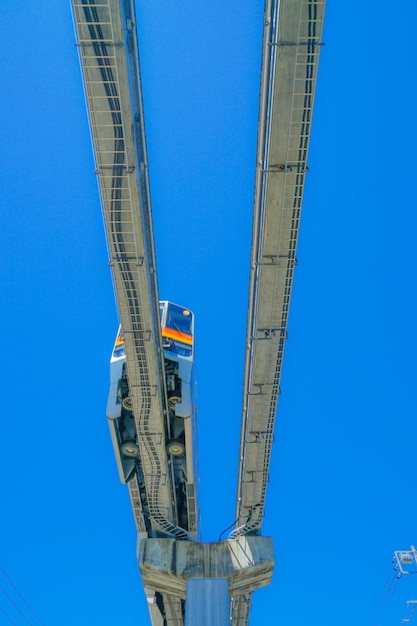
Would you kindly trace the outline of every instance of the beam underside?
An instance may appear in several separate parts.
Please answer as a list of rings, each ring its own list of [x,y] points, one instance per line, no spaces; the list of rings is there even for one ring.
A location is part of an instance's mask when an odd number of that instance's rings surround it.
[[[256,172],[246,345],[241,435],[236,512],[237,525],[231,535],[248,534],[260,534],[265,507],[265,502],[278,399],[294,271],[305,179],[308,172],[307,162],[325,6],[325,0],[281,0],[280,4],[267,0],[265,10],[258,132],[257,165]],[[251,596],[232,599],[232,626],[247,626],[250,608]]]

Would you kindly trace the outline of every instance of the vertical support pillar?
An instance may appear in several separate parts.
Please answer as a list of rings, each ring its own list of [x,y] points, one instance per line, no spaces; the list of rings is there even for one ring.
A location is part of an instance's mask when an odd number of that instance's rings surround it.
[[[227,580],[223,578],[193,578],[186,581],[185,618],[185,626],[229,626],[230,622],[230,603]]]
[[[228,541],[212,543],[201,543],[158,538],[145,539],[140,543],[139,564],[144,588],[162,593],[164,605],[170,606],[174,601],[184,606],[185,626],[230,626],[230,598],[237,600],[270,583],[274,566],[274,557],[272,539],[268,537],[246,537],[242,536]]]

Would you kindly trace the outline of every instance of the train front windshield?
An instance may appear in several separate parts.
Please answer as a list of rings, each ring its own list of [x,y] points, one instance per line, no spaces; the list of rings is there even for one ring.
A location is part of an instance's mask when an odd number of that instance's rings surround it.
[[[166,326],[169,328],[192,336],[192,313],[188,310],[173,304],[169,303],[168,308]]]
[[[162,333],[164,340],[164,347],[184,356],[189,356],[192,354],[193,334],[193,314],[189,310],[174,304],[168,302],[165,324],[162,329]]]

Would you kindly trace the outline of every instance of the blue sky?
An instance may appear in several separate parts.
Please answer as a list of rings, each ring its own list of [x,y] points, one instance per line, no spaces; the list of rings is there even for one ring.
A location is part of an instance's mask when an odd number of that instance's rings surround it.
[[[255,594],[250,626],[273,623],[295,626],[375,625],[378,607],[392,601],[384,623],[396,626],[404,615],[406,599],[417,597],[417,579],[403,577],[394,596],[387,593],[393,551],[416,543],[415,454],[416,427],[415,392],[416,311],[415,282],[415,79],[414,46],[417,5],[410,0],[400,4],[372,1],[328,4],[318,86],[300,239],[264,531],[274,537],[277,563],[272,586]],[[0,563],[46,625],[149,623],[135,556],[135,532],[127,491],[119,482],[105,416],[110,354],[118,323],[110,275],[80,73],[69,4],[43,0],[36,3],[3,2],[0,47],[2,141],[1,164],[1,309],[4,347],[1,374],[2,394]],[[212,541],[234,520],[256,141],[263,2],[213,0],[209,3],[137,2],[143,84],[160,295],[191,308],[196,314],[198,395],[203,540]],[[0,592],[0,605],[17,625],[26,623]],[[0,576],[0,584],[7,592],[7,581]],[[0,624],[10,624],[0,611]]]

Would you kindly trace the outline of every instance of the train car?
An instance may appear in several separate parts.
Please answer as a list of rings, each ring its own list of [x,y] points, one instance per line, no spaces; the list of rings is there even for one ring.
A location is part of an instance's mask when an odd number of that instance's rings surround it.
[[[110,361],[110,386],[106,412],[110,429],[120,480],[126,484],[133,476],[136,470],[136,461],[139,451],[139,447],[137,442],[136,427],[129,392],[126,367],[126,360],[124,346],[124,340],[121,327],[119,327]]]
[[[179,517],[181,526],[187,523],[188,529],[196,540],[199,523],[198,490],[199,470],[198,472],[196,393],[195,369],[194,326],[194,315],[190,310],[167,301],[160,301],[161,326],[170,427],[170,439],[167,446],[167,451],[171,458],[174,470]],[[187,518],[181,520],[182,511],[186,512]]]
[[[160,315],[165,375],[165,384],[167,400],[167,450],[174,475],[178,518],[179,524],[189,532],[192,538],[197,539],[199,511],[198,506],[198,475],[196,394],[194,342],[194,316],[190,310],[167,301],[160,301]],[[110,387],[106,411],[108,420],[120,478],[124,484],[137,474],[140,463],[140,450],[132,404],[130,397],[122,330],[119,328],[110,361]]]

